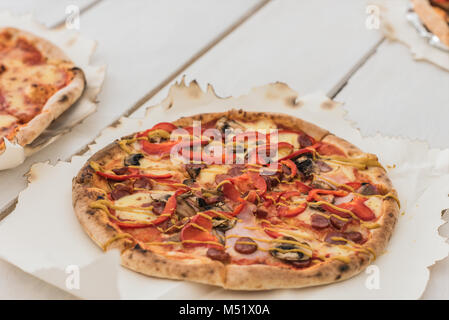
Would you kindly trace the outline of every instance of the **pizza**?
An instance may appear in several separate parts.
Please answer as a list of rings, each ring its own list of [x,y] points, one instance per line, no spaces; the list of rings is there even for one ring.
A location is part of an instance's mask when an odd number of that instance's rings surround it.
[[[260,290],[276,288],[295,288],[330,283],[347,279],[361,271],[383,252],[392,234],[399,211],[399,201],[385,170],[375,155],[363,152],[350,143],[311,123],[283,114],[231,110],[221,113],[201,114],[155,125],[147,130],[124,137],[92,155],[73,180],[73,208],[83,229],[103,250],[120,249],[122,266],[146,275],[204,283],[237,290]]]
[[[29,144],[43,132],[50,123],[76,102],[83,92],[85,85],[85,78],[82,70],[76,67],[60,49],[48,41],[27,32],[13,28],[0,28],[0,153],[4,148],[4,137],[23,146]]]
[[[449,0],[412,0],[413,8],[427,29],[439,38],[442,43],[449,47]]]

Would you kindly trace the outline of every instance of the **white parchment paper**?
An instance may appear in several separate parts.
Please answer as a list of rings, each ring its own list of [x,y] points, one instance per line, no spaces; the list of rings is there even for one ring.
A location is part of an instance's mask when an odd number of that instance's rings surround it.
[[[194,83],[187,87],[182,83],[172,86],[168,97],[159,105],[149,108],[144,119],[123,118],[118,126],[105,129],[90,148],[87,155],[74,157],[70,163],[60,162],[54,166],[44,163],[34,165],[29,174],[30,185],[20,194],[17,208],[0,223],[0,257],[16,265],[25,271],[77,296],[84,298],[161,299],[340,299],[415,299],[420,297],[426,286],[429,275],[428,266],[448,255],[449,246],[436,230],[442,223],[441,210],[449,207],[449,150],[429,150],[425,143],[396,138],[387,138],[380,136],[365,138],[344,119],[344,112],[340,105],[319,93],[297,98],[297,93],[284,84],[277,83],[253,89],[248,95],[224,99],[216,97],[211,87],[205,93]],[[315,123],[352,142],[364,150],[379,155],[380,160],[388,169],[390,177],[399,194],[404,214],[400,215],[397,227],[385,254],[379,257],[367,271],[344,282],[311,288],[249,292],[229,291],[206,285],[148,277],[133,272],[119,266],[119,255],[114,250],[104,254],[84,232],[73,213],[71,201],[71,181],[90,155],[108,144],[114,139],[149,127],[158,122],[175,120],[179,117],[204,112],[219,112],[233,108],[242,108],[246,110],[280,112],[293,115]],[[79,289],[73,288],[73,267],[79,268]]]
[[[0,28],[5,27],[13,27],[30,32],[51,42],[63,50],[68,57],[73,61],[75,65],[83,70],[85,74],[87,85],[83,94],[75,105],[70,108],[57,119],[36,139],[31,144],[24,147],[17,144],[6,144],[6,150],[0,154],[0,170],[12,168],[19,165],[24,161],[26,157],[38,151],[54,141],[60,136],[68,131],[73,127],[95,111],[96,107],[95,99],[101,88],[105,75],[106,66],[96,66],[90,65],[90,59],[94,52],[96,47],[96,41],[91,40],[81,36],[78,32],[61,27],[56,29],[50,29],[36,22],[31,15],[15,16],[6,11],[0,12]]]
[[[447,71],[449,71],[449,52],[438,48],[429,44],[427,39],[421,36],[412,24],[407,20],[406,15],[408,9],[411,5],[410,0],[374,0],[369,3],[379,6],[381,13],[381,29],[388,39],[399,41],[409,47],[414,59],[419,60],[425,60],[438,66]]]

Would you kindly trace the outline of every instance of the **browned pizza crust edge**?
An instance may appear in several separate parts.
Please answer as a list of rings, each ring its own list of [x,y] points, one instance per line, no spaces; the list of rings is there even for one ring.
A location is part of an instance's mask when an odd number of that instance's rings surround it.
[[[347,279],[361,272],[374,260],[373,256],[363,253],[349,255],[350,262],[346,263],[336,259],[327,261],[308,268],[295,270],[287,268],[264,265],[225,265],[220,262],[212,260],[206,257],[189,261],[171,258],[167,255],[157,253],[147,249],[143,249],[138,245],[130,246],[130,242],[126,238],[111,242],[110,248],[117,248],[122,250],[122,265],[137,272],[152,276],[174,279],[180,279],[221,286],[228,289],[239,290],[264,290],[278,288],[297,288],[331,283]],[[115,141],[93,155],[73,180],[73,202],[74,210],[83,228],[90,237],[101,247],[110,240],[116,237],[120,232],[109,220],[106,214],[102,210],[89,208],[89,204],[97,199],[101,192],[92,188],[93,170],[89,165],[90,161],[106,161],[122,151]],[[363,154],[359,149],[348,142],[331,134],[327,131],[305,121],[283,114],[248,112],[233,110],[228,112],[211,114],[204,114],[181,118],[172,123],[179,126],[189,126],[193,120],[200,120],[206,122],[214,120],[226,115],[233,119],[245,119],[249,121],[264,118],[268,118],[287,127],[302,130],[310,135],[321,136],[318,140],[326,140],[335,144],[342,148],[346,154],[359,155]],[[391,237],[399,212],[399,207],[395,200],[388,198],[383,200],[382,217],[378,222],[381,226],[373,231],[371,239],[362,246],[372,248],[377,256],[383,253],[387,244]],[[374,167],[370,175],[377,183],[382,184],[396,195],[383,168]]]
[[[428,0],[412,0],[413,7],[415,12],[416,12],[423,23],[430,31],[440,39],[442,43],[449,47],[449,24],[439,15],[435,11],[431,5]]]
[[[73,67],[74,78],[68,85],[56,92],[48,99],[41,112],[37,115],[25,125],[19,128],[14,138],[16,142],[22,146],[29,144],[35,140],[49,125],[65,111],[73,105],[81,96],[85,88],[86,84],[84,73],[80,68]],[[10,32],[22,37],[31,42],[47,57],[51,59],[56,59],[70,61],[61,49],[50,42],[25,31],[12,28],[2,28],[0,31],[8,30]]]

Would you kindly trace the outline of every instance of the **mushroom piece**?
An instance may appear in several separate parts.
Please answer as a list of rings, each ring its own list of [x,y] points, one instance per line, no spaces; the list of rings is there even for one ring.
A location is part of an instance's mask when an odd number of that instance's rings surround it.
[[[227,132],[225,131],[233,131],[236,129],[244,130],[245,128],[235,121],[234,120],[230,120],[226,117],[221,117],[223,118],[218,119],[216,123],[216,127],[222,134],[226,134]]]
[[[278,259],[288,262],[304,261],[309,260],[312,255],[312,250],[309,245],[305,242],[300,242],[295,239],[291,237],[283,237],[279,240],[286,240],[296,242],[302,245],[298,245],[288,242],[279,242],[272,248],[270,250],[271,255]]]
[[[196,201],[196,197],[194,196],[189,192],[180,195],[176,197],[177,203],[176,210],[175,212],[178,216],[183,217],[190,217],[195,215],[199,210],[195,205]]]
[[[143,154],[138,153],[136,154],[132,154],[128,156],[124,159],[124,165],[127,166],[139,166],[140,164],[140,160],[145,157],[144,156]]]
[[[192,179],[194,179],[199,175],[201,170],[206,167],[206,164],[186,164],[185,167],[186,170],[189,175]]]
[[[226,238],[225,234],[222,230],[214,229],[216,228],[212,229],[212,234],[217,238],[219,243],[221,243],[224,247],[226,243]]]
[[[300,172],[306,177],[310,177],[315,171],[315,165],[313,161],[313,160],[306,156],[302,156],[300,157],[294,161],[296,166],[297,167],[299,172]]]
[[[236,222],[236,219],[228,219],[218,216],[212,219],[213,228],[219,230],[223,232],[231,229],[235,226]]]

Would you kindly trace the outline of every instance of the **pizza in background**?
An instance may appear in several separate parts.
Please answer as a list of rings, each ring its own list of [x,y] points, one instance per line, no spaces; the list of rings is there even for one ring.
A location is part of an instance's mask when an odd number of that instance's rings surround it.
[[[58,47],[47,41],[24,31],[12,28],[1,28],[0,33],[0,152],[4,147],[3,137],[24,146],[30,143],[41,134],[50,123],[77,101],[86,86],[83,71],[75,66]]]
[[[73,181],[73,204],[75,213],[87,234],[104,250],[115,248],[121,249],[122,265],[145,275],[199,282],[240,290],[257,290],[311,286],[344,280],[360,272],[384,251],[393,231],[400,208],[396,193],[376,156],[363,152],[348,142],[308,122],[287,115],[232,110],[228,112],[205,114],[182,118],[172,123],[160,123],[147,130],[117,140],[91,157]]]
[[[426,28],[440,39],[440,41],[448,47],[449,47],[449,0],[412,0],[413,8]]]

